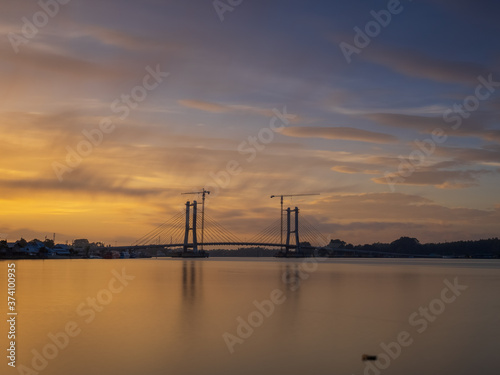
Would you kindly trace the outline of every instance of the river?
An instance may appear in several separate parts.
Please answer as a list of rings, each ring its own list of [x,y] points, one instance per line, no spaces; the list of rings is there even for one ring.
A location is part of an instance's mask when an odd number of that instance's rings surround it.
[[[154,259],[81,260],[21,260],[0,262],[0,291],[3,315],[0,342],[5,354],[11,342],[7,338],[7,264],[16,263],[15,368],[10,367],[4,355],[0,366],[2,374],[97,375],[117,374],[174,375],[240,375],[421,374],[498,374],[497,352],[500,342],[500,260],[408,259],[276,259],[264,258]],[[378,356],[376,361],[361,361],[363,354]]]

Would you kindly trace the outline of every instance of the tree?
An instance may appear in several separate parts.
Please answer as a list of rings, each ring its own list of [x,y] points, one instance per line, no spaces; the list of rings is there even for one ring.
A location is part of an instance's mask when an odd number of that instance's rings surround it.
[[[334,239],[336,240],[330,240],[330,242],[327,246],[331,248],[345,248],[346,244],[346,242],[339,239]]]
[[[53,248],[55,245],[53,240],[51,239],[45,239],[43,243],[46,248]]]
[[[17,241],[18,246],[22,248],[26,247],[28,243],[27,242],[24,238],[21,238],[21,239]]]
[[[400,238],[392,242],[389,247],[392,252],[413,253],[411,254],[418,252],[422,246],[418,240],[419,239],[407,237],[400,237]]]

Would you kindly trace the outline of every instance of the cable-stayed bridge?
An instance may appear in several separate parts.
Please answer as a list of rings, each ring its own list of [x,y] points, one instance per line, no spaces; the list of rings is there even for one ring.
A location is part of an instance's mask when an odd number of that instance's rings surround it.
[[[203,250],[207,247],[222,246],[235,246],[242,247],[247,246],[279,248],[281,256],[299,257],[311,255],[314,249],[327,245],[328,241],[304,216],[299,214],[299,208],[283,210],[285,224],[280,217],[248,240],[242,241],[228,229],[224,227],[207,214],[199,215],[199,203],[187,201],[185,210],[178,213],[140,238],[127,248],[145,249],[158,248],[183,248],[178,256],[195,257],[202,257],[208,254]]]

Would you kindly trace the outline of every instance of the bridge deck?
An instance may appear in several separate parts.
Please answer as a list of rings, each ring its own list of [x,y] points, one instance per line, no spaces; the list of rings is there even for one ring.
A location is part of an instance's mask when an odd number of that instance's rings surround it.
[[[272,247],[284,247],[287,245],[275,243],[246,242],[208,242],[202,243],[198,242],[198,247],[205,246],[249,246]],[[109,249],[117,250],[136,249],[142,249],[165,248],[170,248],[183,247],[185,243],[176,243],[174,244],[161,244],[141,245],[121,246],[109,247]],[[290,248],[295,248],[295,245],[289,245]],[[192,247],[192,243],[188,245]]]

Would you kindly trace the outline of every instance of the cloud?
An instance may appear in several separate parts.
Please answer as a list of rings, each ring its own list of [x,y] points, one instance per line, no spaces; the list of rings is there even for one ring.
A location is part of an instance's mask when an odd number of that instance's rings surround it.
[[[485,130],[482,134],[481,138],[485,139],[483,140],[489,141],[496,142],[500,144],[500,130],[493,129],[491,130]]]
[[[466,188],[479,185],[480,180],[483,176],[500,173],[500,145],[488,145],[482,148],[445,147],[441,145],[435,149],[433,154],[421,161],[420,165],[413,166],[408,163],[403,163],[404,157],[365,155],[351,156],[343,160],[337,156],[333,160],[331,170],[341,173],[348,174],[379,175],[370,179],[377,184],[384,184],[393,183],[401,185],[431,186],[442,189],[453,189]]]
[[[366,142],[387,144],[388,143],[393,143],[397,142],[397,138],[391,135],[359,129],[348,127],[316,127],[312,126],[310,127],[291,127],[283,128],[280,133],[290,137],[307,138],[319,138],[335,140],[345,140]]]
[[[331,168],[333,171],[341,173],[350,174],[382,174],[381,166],[367,163],[349,163],[343,162],[345,163],[339,163]]]
[[[328,214],[322,219],[321,230],[335,238],[339,238],[355,244],[363,243],[384,242],[390,242],[404,235],[418,238],[423,242],[440,242],[459,239],[463,240],[494,237],[498,234],[497,223],[500,218],[500,209],[476,209],[461,207],[448,207],[433,200],[416,195],[397,193],[372,193],[348,194],[332,194],[328,196],[320,196],[310,209],[324,213],[333,211],[336,215]]]
[[[430,3],[438,5],[450,13],[454,13],[464,19],[470,25],[483,27],[487,25],[490,27],[498,28],[498,20],[496,16],[500,10],[498,3],[490,0],[477,0],[473,1],[467,0],[424,0]]]
[[[446,124],[441,117],[433,117],[410,115],[390,113],[373,113],[369,114],[366,114],[365,117],[380,124],[386,125],[403,129],[413,129],[422,132],[429,133],[437,128],[441,128]]]
[[[349,174],[362,173],[367,173],[369,172],[361,168],[357,168],[353,166],[339,165],[331,168],[332,170],[337,172]],[[378,171],[375,171],[375,173],[378,173]]]
[[[435,150],[437,156],[452,158],[454,160],[460,161],[464,164],[489,164],[496,165],[500,164],[500,145],[490,145],[482,148],[474,148],[452,147],[441,147]]]
[[[331,169],[336,172],[348,174],[365,174],[370,175],[383,174],[383,171],[390,167],[397,168],[400,162],[399,158],[388,156],[379,156],[367,154],[359,154],[353,155],[347,158],[342,158],[338,157],[333,160]]]
[[[500,166],[498,152],[464,149],[458,149],[454,152],[446,149],[446,152],[436,152],[436,158],[444,161],[434,161],[429,158],[421,166],[410,167],[410,164],[402,164],[402,159],[394,157],[386,157],[365,155],[362,161],[335,161],[332,170],[336,172],[347,174],[380,175],[376,177],[372,177],[371,181],[380,184],[431,186],[442,189],[453,189],[466,188],[479,185],[480,177],[499,172],[494,168]],[[478,164],[482,165],[484,169],[470,169]],[[494,167],[488,169],[485,167]]]
[[[206,112],[215,113],[229,113],[254,114],[263,116],[271,118],[277,115],[273,110],[273,108],[264,108],[255,106],[236,104],[222,104],[198,100],[185,99],[176,101],[185,108],[195,109]],[[298,122],[299,118],[298,116],[287,112],[289,122]]]
[[[67,192],[92,193],[100,195],[106,194],[113,195],[127,195],[139,197],[143,197],[149,195],[157,195],[162,191],[154,188],[136,188],[127,186],[132,179],[131,177],[127,177],[119,179],[109,176],[100,175],[94,170],[88,171],[81,167],[67,174],[62,182],[53,178],[42,177],[4,180],[0,181],[0,185],[3,190],[13,191],[17,194],[22,194],[27,191],[36,191],[45,193],[50,192]]]
[[[104,44],[110,45],[125,49],[134,51],[157,47],[167,48],[166,43],[161,43],[150,37],[146,37],[134,35],[122,31],[104,27],[96,26],[86,26],[87,35],[92,36]]]
[[[14,65],[18,71],[24,69],[32,69],[38,71],[46,71],[60,75],[69,75],[74,78],[81,77],[81,79],[93,77],[94,79],[116,77],[123,73],[123,67],[117,66],[108,66],[92,61],[87,58],[73,56],[68,53],[63,53],[60,51],[56,51],[52,48],[48,49],[41,48],[41,44],[26,44],[22,53],[14,54],[5,44],[2,53],[3,61]]]
[[[226,113],[231,111],[230,107],[227,106],[209,102],[196,100],[190,100],[187,99],[183,100],[178,100],[178,103],[187,108],[195,109],[207,112],[218,113]]]
[[[412,50],[378,46],[366,51],[362,56],[370,61],[387,67],[395,71],[412,77],[423,78],[439,82],[456,83],[471,85],[477,84],[477,77],[489,73],[488,68],[476,63],[461,61],[454,61],[435,58],[423,52],[419,52]]]
[[[475,112],[472,116],[467,119],[463,119],[458,129],[453,129],[454,122],[449,123],[444,120],[442,116],[425,116],[409,115],[393,113],[377,113],[365,114],[364,117],[380,124],[403,129],[409,129],[418,131],[419,133],[430,134],[437,129],[444,131],[447,136],[468,137],[475,137],[489,141],[500,142],[500,130],[487,128],[487,126],[494,121],[494,114],[487,112]]]
[[[367,115],[365,116],[376,114],[387,114],[410,115],[442,115],[448,108],[442,105],[431,105],[420,107],[396,108],[398,107],[380,108],[367,108],[366,106],[362,108],[352,108],[341,106],[335,105],[329,108],[337,113],[348,115],[360,116]]]
[[[388,184],[388,180],[397,185],[422,185],[433,186],[440,189],[461,189],[479,185],[479,180],[482,176],[493,173],[491,170],[442,170],[438,168],[430,167],[424,167],[416,170],[408,175],[396,173],[387,175],[383,177],[372,178],[373,181],[379,184]]]

